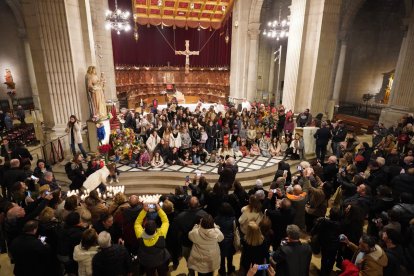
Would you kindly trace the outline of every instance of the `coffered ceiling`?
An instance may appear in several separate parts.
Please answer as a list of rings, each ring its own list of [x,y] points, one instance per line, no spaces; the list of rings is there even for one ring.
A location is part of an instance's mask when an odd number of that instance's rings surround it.
[[[231,13],[233,6],[235,0],[132,0],[133,5],[134,19],[139,25],[155,25],[174,26],[182,28],[190,27],[191,28],[196,28],[200,27],[205,29],[208,28],[219,29]]]

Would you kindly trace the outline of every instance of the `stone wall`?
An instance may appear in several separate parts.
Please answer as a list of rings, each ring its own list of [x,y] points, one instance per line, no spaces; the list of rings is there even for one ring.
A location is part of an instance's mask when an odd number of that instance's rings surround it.
[[[0,41],[0,99],[8,99],[6,92],[6,85],[3,84],[4,80],[5,69],[9,69],[11,70],[16,87],[17,98],[30,97],[32,94],[27,67],[24,45],[22,37],[19,31],[15,16],[10,8],[4,0],[0,0],[0,32],[1,36]]]
[[[340,100],[362,102],[362,95],[366,93],[378,93],[381,87],[383,79],[383,73],[389,72],[395,70],[401,46],[403,35],[402,27],[403,8],[396,6],[388,7],[381,3],[373,8],[373,1],[367,1],[357,15],[351,29],[348,37],[347,50]],[[402,6],[404,1],[400,1]]]

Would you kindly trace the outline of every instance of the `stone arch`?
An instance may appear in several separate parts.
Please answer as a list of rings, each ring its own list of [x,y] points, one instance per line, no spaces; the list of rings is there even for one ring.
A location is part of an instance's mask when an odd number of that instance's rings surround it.
[[[347,7],[345,7],[345,9],[340,28],[340,39],[342,40],[346,39],[348,33],[354,21],[355,17],[362,6],[366,0],[351,0],[353,1],[349,1]]]
[[[20,2],[18,1],[11,0],[7,0],[5,1],[8,6],[9,6],[13,13],[16,19],[17,24],[19,32],[19,35],[24,36],[22,37],[26,36],[26,27],[24,19],[22,12],[22,8]]]
[[[259,23],[260,21],[260,19],[262,7],[264,0],[253,0],[251,3],[251,5],[249,17],[249,24],[254,23]]]

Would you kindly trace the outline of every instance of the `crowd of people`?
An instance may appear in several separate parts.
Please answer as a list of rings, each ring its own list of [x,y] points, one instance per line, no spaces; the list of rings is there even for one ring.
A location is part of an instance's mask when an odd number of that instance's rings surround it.
[[[324,121],[318,115],[313,119],[308,109],[298,115],[296,122],[299,126],[313,125],[321,127],[316,133],[317,157],[313,162],[301,161],[295,171],[285,160],[279,161],[273,181],[265,188],[262,179],[257,179],[253,188],[246,190],[237,179],[237,153],[245,143],[250,155],[256,144],[260,155],[272,154],[271,147],[263,148],[263,141],[274,141],[281,145],[275,154],[293,159],[303,159],[303,142],[300,137],[292,136],[295,124],[291,112],[285,113],[284,108],[272,109],[262,106],[240,111],[232,108],[222,115],[211,109],[207,111],[196,109],[193,113],[170,105],[170,108],[146,116],[126,114],[124,127],[133,128],[137,142],[133,146],[146,150],[152,160],[167,162],[172,154],[178,154],[177,163],[187,154],[193,162],[192,147],[202,148],[210,159],[216,149],[217,159],[221,159],[218,183],[208,183],[203,175],[197,174],[192,180],[187,179],[170,194],[162,195],[158,202],[142,203],[137,195],[116,194],[112,200],[105,201],[95,189],[83,200],[77,195],[66,196],[54,179],[52,170],[43,160],[39,160],[34,171],[23,165],[31,157],[5,150],[11,156],[2,171],[6,182],[0,200],[2,251],[7,249],[17,275],[135,275],[144,273],[148,275],[167,275],[170,269],[176,270],[181,259],[185,259],[189,275],[212,275],[218,270],[219,275],[310,275],[312,254],[321,254],[320,275],[331,275],[332,270],[339,270],[342,275],[406,275],[414,272],[414,161],[413,116],[405,116],[397,126],[387,129],[381,123],[375,128],[372,143],[359,142],[357,137],[347,131],[345,123]],[[76,152],[67,169],[81,186],[87,175],[102,167],[101,163],[91,159],[86,170],[81,155]],[[241,254],[238,272],[232,258],[239,250]],[[73,131],[76,116],[68,126],[72,136],[76,135]],[[330,142],[333,155],[325,157]],[[293,140],[283,151],[282,142]],[[201,140],[202,132],[207,132],[207,139]],[[73,138],[71,143],[79,145],[79,141]],[[180,143],[173,142],[178,136]]]
[[[293,159],[304,159],[304,141],[299,133],[293,134],[295,125],[292,111],[285,112],[285,107],[271,108],[262,104],[254,104],[250,107],[239,110],[235,107],[229,108],[225,111],[217,111],[213,105],[206,109],[199,103],[193,111],[170,103],[164,110],[154,109],[149,113],[144,113],[129,111],[123,113],[123,127],[129,131],[116,131],[111,137],[116,162],[123,160],[134,166],[141,167],[160,167],[166,164],[174,165],[178,164],[183,166],[196,165],[208,162],[213,163],[222,162],[229,157],[238,158],[249,156],[261,156],[268,157],[281,156]],[[315,124],[315,122],[307,109],[302,117],[298,117],[297,124],[303,126]],[[131,141],[129,130],[134,132],[134,137]],[[306,118],[306,122],[302,122],[302,118]]]

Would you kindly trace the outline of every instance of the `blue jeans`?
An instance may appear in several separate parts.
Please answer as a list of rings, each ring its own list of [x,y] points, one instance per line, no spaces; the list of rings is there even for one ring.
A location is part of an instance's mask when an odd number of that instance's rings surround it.
[[[80,144],[77,144],[79,149],[81,152],[84,158],[88,157],[87,156],[87,154],[83,147],[82,143],[78,143]],[[70,146],[71,148],[72,154],[74,155],[76,154],[75,145],[73,142]]]

